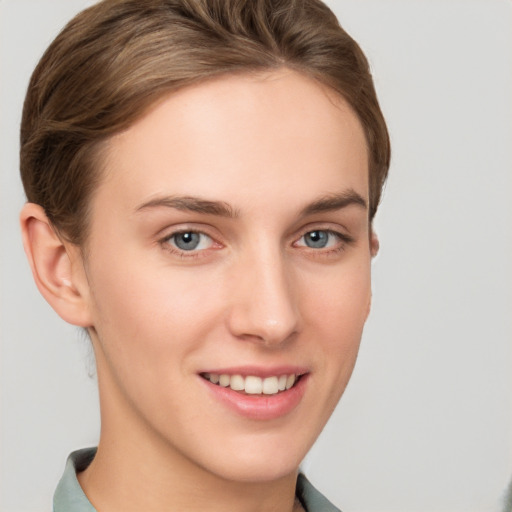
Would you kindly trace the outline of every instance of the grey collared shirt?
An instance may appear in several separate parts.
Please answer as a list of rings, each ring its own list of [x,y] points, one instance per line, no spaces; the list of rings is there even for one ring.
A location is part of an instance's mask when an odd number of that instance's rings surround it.
[[[96,448],[88,448],[73,452],[68,458],[64,473],[58,485],[54,495],[53,508],[53,512],[96,512],[96,510],[89,501],[81,488],[76,476],[78,472],[82,471],[90,464],[94,457],[96,452]],[[299,474],[297,481],[296,494],[307,512],[341,512],[318,491],[313,486],[303,474]]]

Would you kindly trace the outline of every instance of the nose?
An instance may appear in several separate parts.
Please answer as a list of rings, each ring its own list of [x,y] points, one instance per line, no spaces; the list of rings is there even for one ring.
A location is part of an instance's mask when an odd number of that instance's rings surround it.
[[[289,266],[280,251],[260,250],[239,264],[232,281],[228,327],[232,334],[241,339],[263,343],[268,346],[278,346],[292,338],[299,331],[299,303]]]

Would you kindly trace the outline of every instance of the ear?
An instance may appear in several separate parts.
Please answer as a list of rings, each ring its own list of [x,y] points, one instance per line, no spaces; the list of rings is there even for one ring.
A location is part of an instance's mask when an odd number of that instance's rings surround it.
[[[374,258],[378,253],[380,247],[380,243],[378,238],[372,226],[370,233],[370,253],[372,258]]]
[[[370,241],[369,239],[370,254],[373,259],[378,253],[380,246],[379,240],[372,226],[370,229]],[[366,317],[367,320],[371,310],[372,294],[370,290],[370,296],[368,302]]]
[[[61,239],[55,231],[41,206],[31,203],[26,203],[23,208],[20,215],[20,221],[24,248],[31,268],[34,280],[40,292],[53,309],[67,322],[82,327],[88,327],[92,324],[88,305],[89,289],[80,251],[78,247]]]

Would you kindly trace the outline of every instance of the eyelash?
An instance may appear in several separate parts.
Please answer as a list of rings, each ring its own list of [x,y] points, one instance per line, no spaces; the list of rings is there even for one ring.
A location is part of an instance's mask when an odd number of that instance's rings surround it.
[[[182,229],[169,234],[159,241],[159,242],[167,251],[182,258],[197,258],[206,256],[205,252],[211,248],[200,249],[184,250],[170,243],[176,237],[183,234],[195,234],[207,237],[211,240],[213,246],[216,244],[221,247],[219,243],[215,241],[213,237],[202,231],[193,229]]]
[[[330,229],[324,228],[317,228],[306,231],[294,244],[294,245],[298,243],[298,241],[304,239],[306,236],[316,232],[324,233],[337,239],[337,243],[332,247],[325,247],[318,248],[310,247],[305,244],[299,246],[304,247],[310,254],[314,254],[319,256],[334,255],[343,251],[346,250],[347,246],[353,244],[355,240],[350,236],[344,233]]]
[[[330,229],[320,228],[310,229],[302,234],[292,245],[296,247],[304,247],[309,254],[314,254],[319,256],[324,255],[333,255],[341,252],[345,250],[347,246],[353,244],[355,240],[349,235]],[[211,241],[212,246],[218,245],[214,250],[217,250],[223,246],[218,242],[216,242],[214,238],[203,231],[195,229],[181,229],[170,234],[159,240],[159,244],[167,251],[182,258],[198,258],[208,256],[207,252],[211,247],[200,249],[184,250],[170,243],[176,237],[183,234],[196,234],[202,236],[208,237]],[[315,232],[325,233],[336,238],[338,242],[334,247],[324,248],[322,247],[318,248],[310,247],[304,244],[295,245],[306,236]]]

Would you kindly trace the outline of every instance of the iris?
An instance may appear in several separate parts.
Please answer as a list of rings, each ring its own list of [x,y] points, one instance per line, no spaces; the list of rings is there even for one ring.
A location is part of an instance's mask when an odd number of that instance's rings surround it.
[[[312,231],[304,235],[304,239],[305,243],[308,247],[315,248],[323,248],[327,246],[329,239],[330,232],[317,230],[316,231]]]

